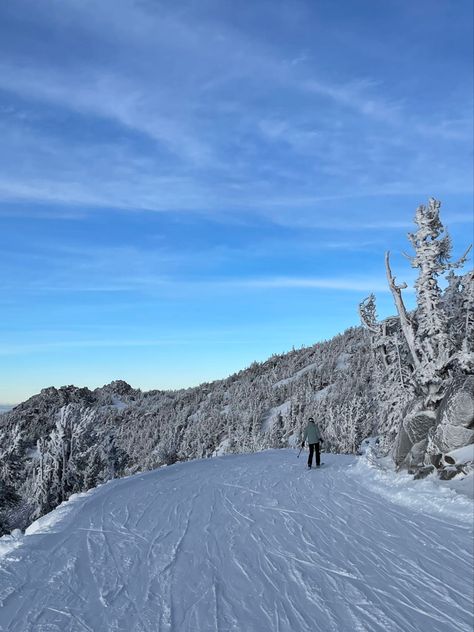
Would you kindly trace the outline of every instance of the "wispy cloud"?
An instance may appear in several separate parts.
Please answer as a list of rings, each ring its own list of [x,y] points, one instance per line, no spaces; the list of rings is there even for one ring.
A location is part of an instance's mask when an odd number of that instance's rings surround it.
[[[378,87],[376,81],[369,79],[360,79],[344,84],[330,84],[317,79],[309,79],[302,84],[304,89],[308,91],[328,98],[343,106],[354,110],[367,117],[389,123],[399,123],[401,120],[401,114],[404,108],[402,102],[396,103],[389,103],[380,97],[370,96],[370,92],[374,93],[374,89]]]
[[[76,340],[51,340],[46,342],[36,343],[20,343],[12,344],[6,343],[0,344],[0,356],[20,355],[49,352],[62,349],[84,349],[117,348],[142,347],[157,347],[169,345],[186,344],[189,340],[175,338],[163,339],[130,339],[118,338],[116,339]]]
[[[223,281],[206,282],[204,286],[247,289],[266,289],[270,290],[287,289],[317,289],[356,292],[363,291],[361,292],[370,291],[385,292],[389,291],[386,284],[381,279],[367,278],[324,278],[312,277],[302,278],[281,276],[283,277],[274,277],[247,279],[231,279]]]
[[[285,248],[285,258],[305,253],[309,258],[325,251],[360,252],[356,244],[340,242],[324,242],[320,244],[295,238],[294,244],[273,239],[257,242],[253,248],[215,246],[200,250],[182,248],[178,251],[159,243],[148,249],[129,246],[117,247],[95,247],[59,245],[52,249],[45,245],[30,254],[30,259],[38,273],[32,273],[30,266],[22,270],[22,261],[17,262],[15,276],[3,277],[0,292],[4,295],[11,293],[20,281],[24,295],[37,295],[70,293],[117,293],[148,294],[152,296],[186,296],[191,294],[216,296],[222,294],[260,290],[274,291],[303,289],[349,291],[376,291],[385,292],[387,288],[383,276],[357,276],[305,277],[292,274],[263,276],[256,272],[240,276],[235,274],[236,265],[243,259],[257,267],[259,259],[274,261],[276,252]],[[380,243],[378,250],[382,253],[383,249]]]
[[[0,88],[24,97],[63,107],[69,110],[110,120],[161,143],[170,151],[192,162],[206,161],[210,149],[202,136],[198,137],[191,128],[187,128],[187,119],[169,105],[170,96],[164,84],[156,80],[152,68],[135,75],[133,64],[122,67],[92,63],[86,56],[82,63],[54,65],[45,60],[8,62],[4,60],[0,64]],[[140,17],[140,11],[134,11],[134,20]],[[142,42],[143,53],[146,53],[147,42]],[[162,24],[159,32],[164,32]]]
[[[269,334],[273,337],[276,332],[291,331],[292,327],[286,323],[266,323],[262,326],[254,325],[250,328],[246,324],[233,327],[215,327],[211,329],[197,328],[187,333],[171,334],[158,338],[151,335],[133,337],[124,335],[113,338],[105,332],[103,337],[94,339],[80,338],[73,334],[67,338],[58,338],[58,332],[53,336],[41,342],[23,342],[13,343],[0,341],[0,356],[12,356],[37,355],[62,351],[113,349],[121,350],[149,348],[156,349],[161,348],[171,350],[175,347],[179,347],[193,345],[220,344],[228,346],[243,344],[253,344],[255,336],[262,337]]]
[[[23,53],[6,56],[0,64],[0,88],[28,104],[38,104],[34,117],[16,119],[16,133],[4,136],[5,153],[9,156],[0,185],[0,199],[105,208],[203,212],[226,218],[239,213],[259,214],[289,223],[303,221],[293,210],[328,199],[399,195],[442,186],[445,191],[466,191],[472,187],[465,168],[464,148],[455,160],[449,143],[454,140],[467,149],[470,144],[464,137],[471,124],[461,105],[453,104],[451,117],[445,116],[446,106],[438,111],[416,113],[404,96],[379,78],[363,76],[347,81],[334,71],[329,79],[310,55],[265,44],[227,22],[204,14],[198,20],[194,14],[161,5],[140,4],[119,0],[111,12],[109,3],[58,4],[54,22],[30,5],[30,19],[41,29],[57,28],[61,36],[88,42],[81,54],[58,57],[53,39],[50,52],[26,58]],[[64,116],[72,113],[84,118],[71,125],[92,125],[100,132],[84,146],[79,137],[64,135],[49,121],[57,119],[57,110]],[[435,163],[431,159],[435,140],[445,143]],[[29,149],[29,161],[19,159]],[[41,107],[47,123],[41,125]]]
[[[282,290],[313,289],[356,292],[389,292],[388,286],[380,279],[348,278],[302,278],[298,277],[234,278],[226,278],[185,280],[172,278],[162,279],[152,276],[132,276],[111,280],[104,279],[100,282],[89,283],[85,280],[68,284],[67,282],[50,284],[39,282],[24,290],[30,293],[59,293],[63,292],[74,293],[78,292],[99,293],[122,293],[127,292],[160,294],[187,295],[191,292],[211,292],[213,296],[235,290],[245,291],[262,290]]]

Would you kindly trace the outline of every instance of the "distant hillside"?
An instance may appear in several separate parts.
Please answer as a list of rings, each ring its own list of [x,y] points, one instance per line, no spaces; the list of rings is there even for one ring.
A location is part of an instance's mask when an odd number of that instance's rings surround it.
[[[385,378],[371,347],[368,332],[357,326],[330,340],[269,358],[225,379],[184,390],[142,392],[119,380],[96,390],[66,386],[59,389],[48,387],[0,418],[1,445],[12,445],[12,466],[17,473],[15,489],[23,500],[14,509],[15,524],[25,525],[35,516],[41,515],[55,506],[71,493],[92,487],[110,478],[155,468],[163,464],[227,453],[251,452],[270,447],[284,447],[298,444],[308,416],[312,415],[319,423],[324,439],[323,449],[330,452],[355,453],[364,437],[378,436],[379,452],[386,453],[394,447],[399,430],[401,414],[410,396],[392,376]],[[68,466],[57,478],[58,466],[65,458]]]
[[[59,503],[64,489],[68,493],[93,486],[111,477],[154,468],[164,463],[206,457],[227,452],[251,452],[267,447],[281,447],[298,442],[302,427],[310,413],[319,421],[324,436],[326,450],[352,453],[364,437],[380,430],[375,411],[370,377],[374,369],[367,333],[359,326],[329,341],[272,357],[225,379],[184,390],[142,392],[119,380],[96,390],[74,387],[46,388],[0,418],[1,445],[12,445],[10,459],[17,474],[15,488],[23,499],[23,516],[38,515]],[[50,483],[58,461],[63,461],[65,452],[69,463],[56,487]]]
[[[432,200],[429,208],[416,211],[422,239],[412,235],[418,253],[412,264],[421,270],[417,286],[418,308],[407,314],[401,298],[401,287],[394,284],[387,257],[387,272],[399,315],[378,323],[373,295],[361,303],[360,312],[364,327],[355,327],[327,341],[269,358],[225,379],[183,390],[142,392],[119,380],[94,390],[72,386],[47,388],[0,417],[0,531],[23,525],[54,508],[73,493],[91,488],[106,480],[177,461],[298,445],[307,418],[312,415],[320,426],[326,452],[355,453],[364,438],[375,436],[379,454],[391,454],[396,465],[423,477],[435,471],[445,478],[466,474],[464,463],[458,463],[451,452],[474,442],[474,273],[456,276],[451,269],[464,263],[447,264],[450,242],[437,243],[440,232],[436,206]],[[436,276],[449,270],[449,285],[443,292],[438,288]],[[427,229],[434,222],[433,234]]]

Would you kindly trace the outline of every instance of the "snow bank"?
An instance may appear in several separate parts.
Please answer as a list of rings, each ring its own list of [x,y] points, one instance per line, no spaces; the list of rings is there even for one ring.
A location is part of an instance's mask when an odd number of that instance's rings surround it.
[[[72,515],[75,510],[80,510],[79,503],[84,503],[85,499],[97,493],[97,491],[105,485],[109,486],[117,482],[112,480],[86,492],[76,494],[72,494],[68,500],[63,502],[52,511],[39,518],[26,528],[24,535],[19,529],[15,529],[11,534],[0,537],[0,561],[11,552],[23,544],[28,541],[28,536],[48,533],[59,527],[65,518]]]
[[[61,503],[56,509],[34,521],[25,531],[25,535],[29,535],[48,532],[69,513],[73,509],[73,505],[84,498],[91,495],[95,490],[88,490],[90,491],[77,494],[73,494],[68,500]]]
[[[454,459],[455,464],[461,464],[474,463],[474,443],[448,452],[445,456],[448,456]]]
[[[365,456],[358,459],[351,467],[353,474],[361,485],[393,503],[424,513],[429,512],[436,516],[455,518],[467,525],[473,526],[474,520],[474,505],[468,497],[455,491],[452,486],[448,486],[438,479],[435,473],[422,480],[414,480],[413,476],[403,472],[396,472],[392,469],[379,467],[370,457]]]
[[[11,534],[0,537],[0,560],[5,556],[12,552],[16,548],[21,545],[22,541],[23,535],[19,529],[15,529]]]

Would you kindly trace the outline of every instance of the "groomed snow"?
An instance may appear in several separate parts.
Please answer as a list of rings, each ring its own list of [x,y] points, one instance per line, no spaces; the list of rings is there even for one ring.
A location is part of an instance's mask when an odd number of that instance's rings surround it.
[[[318,470],[305,470],[305,452],[299,460],[291,449],[184,463],[108,483],[63,505],[27,530],[30,535],[3,541],[5,547],[0,563],[0,630],[5,632],[65,632],[72,631],[275,632],[298,631],[371,632],[473,632],[473,503],[430,481],[417,481],[371,468],[363,457],[323,455],[324,466]]]

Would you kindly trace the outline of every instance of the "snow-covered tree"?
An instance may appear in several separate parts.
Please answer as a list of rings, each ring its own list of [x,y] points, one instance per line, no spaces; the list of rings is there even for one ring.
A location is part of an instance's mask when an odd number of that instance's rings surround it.
[[[13,526],[10,519],[10,510],[16,506],[20,501],[20,497],[13,486],[0,479],[0,537],[10,531]]]
[[[439,421],[437,411],[457,375],[459,388],[464,383],[458,378],[474,370],[473,344],[470,340],[472,320],[472,274],[457,276],[453,271],[465,263],[470,247],[458,261],[451,261],[451,241],[442,224],[439,215],[440,203],[431,198],[427,206],[420,205],[415,214],[416,231],[408,235],[414,250],[414,256],[405,255],[418,273],[415,285],[417,307],[411,312],[406,309],[402,294],[407,284],[397,284],[390,265],[390,253],[386,252],[385,263],[388,282],[399,316],[378,323],[375,314],[375,298],[371,296],[361,303],[359,310],[362,321],[370,335],[372,347],[380,350],[386,380],[378,385],[377,390],[385,402],[383,407],[387,416],[399,417],[394,456],[397,464],[421,463],[427,449],[435,449],[435,426]],[[442,290],[438,280],[445,274],[448,282],[446,289]],[[397,369],[402,390],[397,394],[396,377]],[[394,402],[388,409],[386,405],[391,398]]]
[[[40,516],[64,501],[73,493],[83,491],[115,476],[116,472],[123,464],[124,452],[116,447],[113,433],[107,433],[105,428],[96,428],[96,410],[75,404],[68,404],[60,409],[56,417],[56,423],[48,438],[42,438],[38,441],[37,448],[38,459],[35,473],[34,492],[35,515]]]
[[[9,485],[14,484],[18,479],[22,466],[23,440],[23,434],[18,424],[15,424],[10,433],[0,430],[0,480]]]
[[[474,373],[474,270],[461,277],[461,285],[463,290],[462,295],[462,313],[464,317],[462,320],[462,339],[461,350],[459,356],[459,362],[461,367],[465,372]]]
[[[415,283],[417,302],[416,314],[409,314],[402,297],[402,290],[407,287],[405,283],[398,285],[390,267],[390,252],[386,253],[385,261],[387,278],[397,309],[403,334],[410,353],[414,380],[420,392],[424,396],[426,409],[434,409],[444,394],[447,386],[446,382],[451,376],[450,372],[459,358],[459,352],[448,332],[448,316],[443,307],[442,294],[438,281],[438,277],[464,264],[470,247],[458,261],[451,261],[451,240],[442,224],[439,216],[440,202],[431,197],[427,206],[421,204],[417,209],[414,220],[418,228],[416,232],[407,234],[415,252],[414,256],[408,257],[412,267],[418,270],[418,277]]]
[[[53,461],[50,454],[47,449],[47,442],[44,438],[40,438],[37,443],[38,462],[34,474],[32,503],[34,507],[32,517],[37,518],[48,512],[55,507],[54,501],[51,497],[51,484],[53,477]]]

